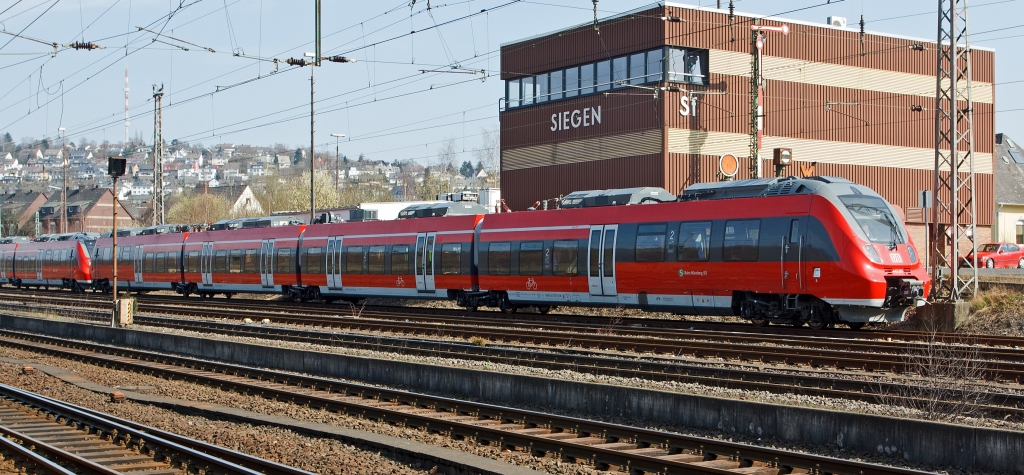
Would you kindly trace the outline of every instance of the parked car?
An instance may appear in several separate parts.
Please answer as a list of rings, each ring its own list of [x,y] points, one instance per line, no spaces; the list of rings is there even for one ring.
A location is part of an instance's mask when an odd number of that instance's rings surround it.
[[[1003,267],[1011,267],[1024,268],[1024,252],[1019,245],[1013,243],[997,242],[995,243],[986,243],[978,246],[977,255],[977,263],[978,267],[994,268]],[[973,261],[973,257],[970,253],[965,259],[968,263]]]

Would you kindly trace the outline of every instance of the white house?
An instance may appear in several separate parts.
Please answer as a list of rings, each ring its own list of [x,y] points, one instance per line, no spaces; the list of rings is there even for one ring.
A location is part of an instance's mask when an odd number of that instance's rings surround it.
[[[153,194],[153,182],[148,180],[135,180],[130,187],[130,193],[132,196],[145,195],[149,195]]]

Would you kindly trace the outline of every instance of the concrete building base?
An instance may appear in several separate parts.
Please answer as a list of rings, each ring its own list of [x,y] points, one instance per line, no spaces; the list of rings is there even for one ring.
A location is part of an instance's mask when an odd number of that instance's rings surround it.
[[[510,405],[523,403],[586,415],[592,418],[627,418],[659,425],[673,425],[720,432],[725,437],[736,435],[774,439],[790,446],[814,446],[840,448],[851,454],[868,453],[897,457],[908,463],[958,468],[965,471],[990,470],[1024,474],[1024,432],[972,427],[855,413],[790,406],[555,379],[305,351],[133,330],[122,330],[83,324],[0,315],[0,325],[4,328],[223,361],[240,364],[346,379],[435,394],[441,394]]]

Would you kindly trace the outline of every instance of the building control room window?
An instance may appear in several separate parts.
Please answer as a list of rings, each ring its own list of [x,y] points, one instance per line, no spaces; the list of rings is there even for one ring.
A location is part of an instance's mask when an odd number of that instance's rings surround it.
[[[659,48],[606,58],[593,62],[518,78],[506,81],[505,107],[509,109],[565,99],[636,85],[666,82],[704,86],[708,85],[708,50],[667,46]]]

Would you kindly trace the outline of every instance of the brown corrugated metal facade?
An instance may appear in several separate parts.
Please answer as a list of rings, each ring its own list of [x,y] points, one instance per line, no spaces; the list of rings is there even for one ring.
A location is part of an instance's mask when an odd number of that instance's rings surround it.
[[[500,113],[503,193],[510,207],[518,210],[577,190],[653,186],[679,192],[691,183],[718,180],[718,156],[726,152],[747,158],[750,123],[750,49],[752,16],[737,13],[731,22],[727,11],[663,3],[601,21],[599,35],[592,25],[584,25],[502,46],[502,80],[510,80],[665,46],[708,50],[707,85],[660,84],[692,91],[672,92],[629,87],[520,107],[508,107]],[[762,69],[765,80],[763,157],[770,156],[772,147],[792,147],[795,160],[786,174],[842,176],[872,188],[906,212],[909,224],[921,221],[915,192],[933,187],[936,50],[934,42],[868,33],[862,38],[857,30],[772,19],[759,19],[760,25],[789,25],[790,34],[769,33]],[[994,216],[993,154],[994,146],[994,52],[976,48],[972,54],[977,218],[980,226],[990,226]],[[601,119],[587,126],[560,128],[558,114],[586,110],[596,112]],[[680,100],[697,98],[693,113],[681,115]],[[741,158],[740,179],[748,177],[746,158]],[[681,22],[663,21],[661,17],[679,17]]]

